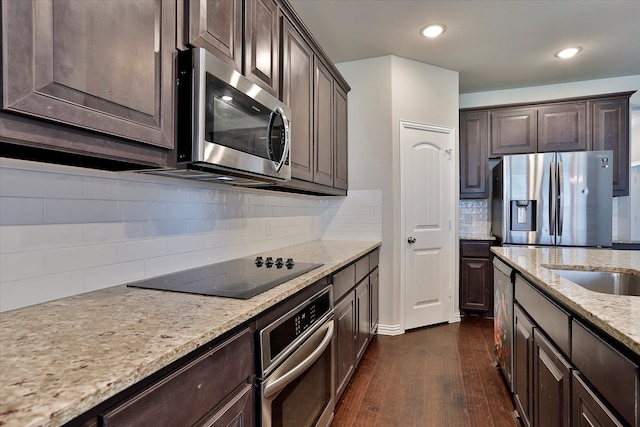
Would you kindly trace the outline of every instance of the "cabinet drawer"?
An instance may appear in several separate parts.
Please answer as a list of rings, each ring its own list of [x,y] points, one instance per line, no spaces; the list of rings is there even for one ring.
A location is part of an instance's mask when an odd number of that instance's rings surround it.
[[[577,426],[623,427],[623,425],[591,389],[585,382],[583,376],[574,370],[572,374],[572,400],[571,404],[572,408],[572,425]]]
[[[370,264],[369,255],[367,255],[355,262],[355,274],[356,278],[355,279],[356,283],[358,283],[368,275],[370,271]]]
[[[490,252],[491,242],[485,241],[461,241],[461,249],[460,251],[461,257],[488,258],[490,257]]]
[[[249,379],[253,374],[252,343],[250,330],[246,329],[148,388],[125,402],[100,415],[102,425],[109,427],[131,425],[141,426],[166,425],[192,425],[212,410],[236,389]]]
[[[369,256],[370,264],[370,270],[373,271],[379,264],[379,257],[380,249],[375,249],[375,250],[371,252]]]
[[[638,403],[640,398],[639,393],[639,369],[637,365],[597,336],[582,324],[574,319],[572,325],[572,361],[585,377],[609,402],[631,426],[638,426],[640,421]]]
[[[334,302],[335,302],[342,298],[348,291],[354,287],[356,283],[355,278],[355,264],[351,264],[338,272],[333,274],[333,285],[334,293],[333,291]]]
[[[532,318],[545,332],[565,355],[570,355],[570,315],[565,311],[550,300],[539,291],[517,274],[515,284],[515,299]]]

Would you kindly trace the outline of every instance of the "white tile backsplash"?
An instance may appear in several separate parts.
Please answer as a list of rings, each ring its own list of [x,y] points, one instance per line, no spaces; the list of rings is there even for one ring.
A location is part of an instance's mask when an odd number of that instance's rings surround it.
[[[381,191],[350,191],[347,197],[319,197],[239,189],[231,187],[128,172],[112,172],[0,158],[0,311],[8,310],[171,272],[262,252],[319,239],[381,240]]]

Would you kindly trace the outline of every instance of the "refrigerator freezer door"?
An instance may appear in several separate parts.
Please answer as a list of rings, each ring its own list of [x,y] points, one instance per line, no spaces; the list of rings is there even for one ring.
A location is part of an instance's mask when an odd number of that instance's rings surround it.
[[[573,246],[610,247],[612,243],[612,217],[613,159],[611,151],[598,151],[594,152],[575,152],[557,153],[558,171],[558,186],[559,190],[556,244],[562,246]]]
[[[502,231],[503,244],[555,245],[555,237],[552,233],[551,225],[555,221],[551,211],[553,206],[549,203],[554,200],[554,195],[550,192],[552,164],[555,160],[555,153],[539,153],[507,156],[503,157],[503,178]],[[535,206],[535,210],[531,212],[536,218],[525,218],[523,209],[526,201],[531,202],[526,206]],[[522,225],[526,222],[526,226]]]

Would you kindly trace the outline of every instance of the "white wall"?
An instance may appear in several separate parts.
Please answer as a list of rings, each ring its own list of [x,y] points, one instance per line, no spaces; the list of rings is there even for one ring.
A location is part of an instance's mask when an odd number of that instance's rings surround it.
[[[400,233],[400,153],[399,144],[401,120],[458,128],[458,73],[422,63],[393,56],[381,57],[337,64],[338,68],[352,88],[349,94],[349,171],[350,187],[361,190],[370,189],[382,191],[382,239],[380,275],[380,322],[382,327],[392,330],[401,324],[400,287],[400,256],[404,241]]]
[[[8,310],[198,266],[250,255],[318,239],[380,240],[381,218],[381,197],[375,192],[350,192],[348,197],[316,197],[238,189],[228,186],[124,172],[118,173],[0,158],[0,311]]]
[[[640,126],[640,74],[621,77],[595,80],[504,90],[473,93],[460,95],[460,108],[467,108],[527,102],[533,102],[566,98],[632,91],[636,91],[630,98],[631,109],[630,138],[630,145],[631,160],[635,161],[640,155],[640,138],[637,133]],[[640,214],[640,194],[633,180],[637,175],[637,171],[631,170],[631,179],[633,184],[628,197],[615,197],[613,204],[613,241],[632,242],[640,242],[640,237],[637,232],[640,228],[639,220]]]

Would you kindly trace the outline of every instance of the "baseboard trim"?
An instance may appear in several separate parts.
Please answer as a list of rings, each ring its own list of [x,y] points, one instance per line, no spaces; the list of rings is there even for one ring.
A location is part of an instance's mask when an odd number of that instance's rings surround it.
[[[462,318],[460,313],[459,311],[454,313],[453,321],[450,323],[461,322],[461,318]]]
[[[380,335],[394,336],[403,334],[404,330],[401,329],[400,325],[389,325],[379,324],[378,327],[377,333]]]

